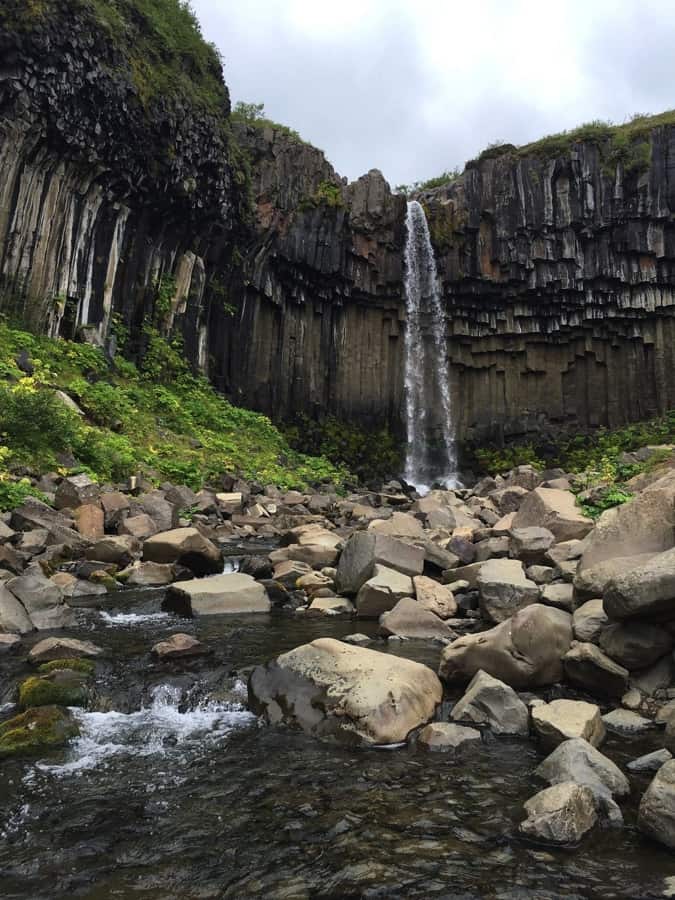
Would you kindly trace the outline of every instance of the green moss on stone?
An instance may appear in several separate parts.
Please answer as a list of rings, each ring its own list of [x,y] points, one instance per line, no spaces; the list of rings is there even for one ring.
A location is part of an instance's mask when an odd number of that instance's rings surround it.
[[[95,666],[93,662],[89,660],[78,658],[66,658],[55,660],[41,664],[38,668],[38,672],[42,674],[47,674],[54,671],[66,669],[88,675],[92,675],[95,670]]]
[[[63,746],[71,739],[79,736],[79,728],[69,712],[56,706],[44,706],[29,710],[5,722],[0,725],[0,759],[12,756],[34,755]]]
[[[19,692],[19,698],[20,706],[25,709],[50,705],[61,706],[85,706],[88,698],[88,693],[84,683],[86,676],[71,670],[61,669],[44,676],[31,676],[20,685]]]

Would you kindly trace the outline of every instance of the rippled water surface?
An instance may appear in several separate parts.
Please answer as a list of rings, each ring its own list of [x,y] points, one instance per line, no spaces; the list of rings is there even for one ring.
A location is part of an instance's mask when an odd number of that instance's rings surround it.
[[[576,898],[644,898],[664,896],[665,879],[675,874],[675,855],[641,837],[634,828],[636,803],[648,780],[633,779],[634,795],[623,807],[627,825],[619,831],[598,829],[576,850],[552,850],[524,844],[516,834],[524,800],[543,786],[531,774],[542,756],[533,742],[495,739],[457,758],[425,753],[413,747],[387,751],[342,749],[285,730],[262,727],[244,706],[247,668],[317,636],[342,636],[357,629],[354,622],[269,616],[222,618],[189,623],[160,612],[161,591],[128,592],[93,609],[79,609],[77,636],[95,640],[108,652],[96,680],[101,712],[77,712],[82,736],[67,749],[30,763],[4,762],[0,771],[0,895],[4,898],[311,898],[315,897]],[[214,651],[208,659],[171,665],[154,662],[148,652],[153,643],[177,630],[193,632]],[[0,706],[12,698],[12,685],[29,670],[20,657],[0,661]],[[656,745],[611,739],[604,750],[621,764]],[[408,642],[389,649],[436,666],[439,652],[435,646]],[[359,622],[358,631],[372,631],[374,626]]]

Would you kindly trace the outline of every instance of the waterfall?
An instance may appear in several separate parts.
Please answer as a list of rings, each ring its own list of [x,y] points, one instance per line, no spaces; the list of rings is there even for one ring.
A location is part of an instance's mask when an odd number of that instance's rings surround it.
[[[407,323],[405,334],[405,405],[407,436],[405,479],[411,484],[423,488],[433,481],[439,481],[450,487],[458,485],[456,451],[451,401],[444,312],[440,293],[439,282],[426,216],[420,202],[408,201],[406,221],[407,237],[404,256]]]

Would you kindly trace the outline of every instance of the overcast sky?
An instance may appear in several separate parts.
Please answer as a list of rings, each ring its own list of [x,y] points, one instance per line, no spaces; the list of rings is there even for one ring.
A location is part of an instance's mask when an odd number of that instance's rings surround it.
[[[324,150],[339,173],[353,179],[372,168],[380,168],[392,184],[422,180],[464,164],[490,142],[500,140],[518,144],[598,118],[621,122],[635,112],[658,112],[675,106],[675,4],[670,0],[561,0],[554,4],[535,0],[338,0],[192,0],[206,37],[220,48],[233,101],[264,102],[267,116],[295,128],[304,138]]]

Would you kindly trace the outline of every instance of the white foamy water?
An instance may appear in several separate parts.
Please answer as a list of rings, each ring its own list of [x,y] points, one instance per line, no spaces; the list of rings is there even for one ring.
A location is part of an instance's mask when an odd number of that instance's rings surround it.
[[[418,201],[409,201],[407,208],[406,224],[407,234],[404,261],[407,323],[405,333],[405,390],[407,441],[405,479],[422,493],[429,492],[428,481],[441,481],[448,487],[458,487],[454,423],[452,413],[445,316],[432,244],[424,209]],[[437,464],[430,459],[430,440],[432,430],[440,431],[441,452]]]
[[[135,613],[109,613],[105,611],[100,611],[100,616],[103,624],[109,627],[115,627],[124,626],[131,627],[149,623],[160,623],[163,621],[168,621],[171,617],[169,613],[165,612],[160,612],[143,614]]]
[[[68,747],[68,761],[59,765],[36,763],[37,771],[60,777],[79,774],[106,764],[111,758],[122,755],[143,757],[196,747],[213,746],[233,731],[254,723],[257,718],[240,704],[210,701],[196,708],[182,711],[180,707],[182,692],[180,688],[169,685],[161,685],[154,689],[150,706],[132,713],[111,712],[88,712],[78,709],[70,709],[79,724],[81,735]]]

